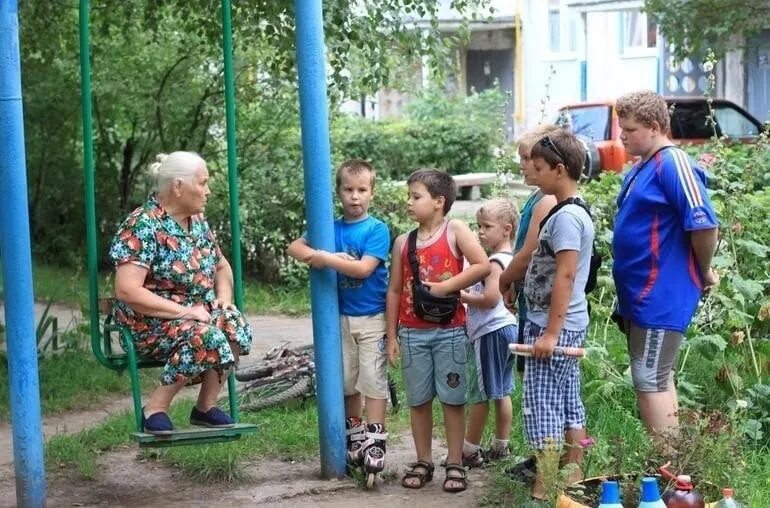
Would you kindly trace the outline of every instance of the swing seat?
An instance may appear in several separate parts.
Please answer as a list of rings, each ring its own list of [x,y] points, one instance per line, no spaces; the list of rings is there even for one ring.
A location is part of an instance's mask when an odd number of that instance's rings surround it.
[[[224,428],[195,428],[179,429],[168,435],[157,435],[143,432],[142,415],[141,389],[138,370],[143,368],[162,367],[166,362],[139,357],[136,353],[130,329],[113,323],[111,313],[114,298],[101,298],[98,303],[99,312],[106,315],[102,328],[103,334],[92,334],[91,344],[94,355],[101,364],[120,373],[127,370],[130,375],[136,430],[131,436],[141,447],[167,447],[236,441],[244,434],[254,433],[259,429],[255,424],[237,423],[234,427]],[[233,419],[237,422],[237,402],[234,373],[230,372],[228,379],[229,402]],[[115,351],[114,346],[116,342],[123,352]],[[117,340],[112,336],[117,333]]]

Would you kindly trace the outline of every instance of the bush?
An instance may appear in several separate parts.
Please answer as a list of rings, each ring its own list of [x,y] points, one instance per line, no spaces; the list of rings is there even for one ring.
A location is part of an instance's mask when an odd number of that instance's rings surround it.
[[[499,90],[492,89],[465,97],[447,97],[443,92],[431,89],[418,96],[410,105],[404,118],[377,122],[358,117],[340,117],[334,123],[332,136],[334,159],[339,160],[353,157],[366,159],[372,162],[380,174],[391,179],[403,180],[414,170],[421,167],[435,167],[456,174],[475,172],[495,171],[496,163],[492,149],[503,144],[503,118],[505,98]]]

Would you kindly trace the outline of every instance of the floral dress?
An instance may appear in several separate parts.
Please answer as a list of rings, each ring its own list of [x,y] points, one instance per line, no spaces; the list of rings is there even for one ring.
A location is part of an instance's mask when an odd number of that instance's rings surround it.
[[[216,268],[223,256],[203,214],[191,217],[189,231],[185,231],[160,205],[155,196],[151,196],[146,203],[132,212],[120,227],[111,244],[110,255],[116,267],[124,263],[133,263],[149,270],[144,283],[145,288],[160,296],[185,306],[203,304],[213,317],[211,323],[182,319],[168,319],[146,316],[136,311],[120,300],[116,300],[113,309],[114,322],[131,330],[136,351],[140,356],[167,362],[161,374],[161,384],[168,385],[195,378],[206,370],[214,369],[221,373],[236,362],[230,342],[239,345],[241,354],[247,354],[251,345],[251,329],[239,311],[211,308],[216,297],[214,287]]]

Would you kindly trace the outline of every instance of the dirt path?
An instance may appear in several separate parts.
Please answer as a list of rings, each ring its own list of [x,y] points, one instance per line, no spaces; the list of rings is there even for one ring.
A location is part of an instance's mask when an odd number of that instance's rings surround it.
[[[135,447],[128,447],[108,453],[99,459],[99,477],[93,481],[80,480],[75,473],[59,472],[48,475],[48,506],[172,507],[209,506],[343,507],[410,507],[443,508],[453,506],[474,507],[488,477],[487,471],[475,469],[470,472],[470,490],[459,494],[450,494],[442,492],[443,471],[438,471],[434,480],[420,490],[407,490],[400,486],[400,475],[407,463],[414,459],[409,435],[397,437],[391,440],[385,473],[375,489],[365,492],[350,479],[320,480],[318,461],[293,462],[288,460],[263,459],[243,465],[248,480],[238,485],[212,484],[205,485],[187,480],[182,473],[155,461],[138,459]],[[15,498],[13,481],[4,479],[0,484],[0,506],[14,506],[8,502]],[[443,451],[442,443],[435,442],[434,457],[437,464]]]
[[[81,480],[75,472],[57,471],[48,474],[48,506],[164,506],[168,507],[197,506],[238,506],[253,505],[287,507],[358,507],[363,506],[412,507],[416,505],[423,507],[474,506],[488,475],[484,470],[472,470],[469,491],[461,494],[447,494],[442,491],[443,471],[438,471],[434,480],[421,490],[406,490],[400,484],[401,473],[414,456],[411,437],[407,432],[403,436],[391,436],[385,473],[373,491],[362,491],[352,479],[326,480],[320,479],[320,465],[317,459],[299,462],[275,459],[261,459],[244,465],[247,480],[239,485],[211,484],[204,485],[186,479],[182,473],[159,462],[140,458],[133,444],[108,453],[99,458],[98,479],[89,481]],[[248,318],[254,330],[253,353],[242,360],[245,365],[256,360],[263,352],[276,343],[288,340],[294,347],[312,342],[312,324],[309,318],[253,315]],[[43,419],[43,431],[46,439],[61,433],[75,433],[103,420],[109,415],[132,407],[131,396],[122,396],[106,402],[98,409],[64,413]],[[0,425],[0,506],[14,506],[15,490],[12,460],[11,431],[9,425]],[[78,312],[66,307],[54,306],[51,310],[59,319],[60,326],[74,326],[81,317]],[[434,446],[434,458],[437,465],[445,451],[443,444],[436,442]],[[193,397],[197,390],[194,386],[180,395]],[[0,303],[0,318],[5,314]]]

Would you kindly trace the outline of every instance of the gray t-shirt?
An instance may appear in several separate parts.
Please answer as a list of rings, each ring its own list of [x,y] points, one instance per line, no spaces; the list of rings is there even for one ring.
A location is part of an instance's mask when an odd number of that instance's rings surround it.
[[[589,321],[585,291],[585,285],[589,274],[594,236],[594,228],[592,220],[586,211],[578,205],[568,204],[559,210],[547,221],[539,235],[539,244],[528,267],[525,279],[524,292],[528,307],[527,318],[542,327],[547,327],[556,268],[556,253],[567,250],[578,251],[578,265],[568,309],[564,320],[563,329],[574,331],[580,331],[587,328]]]

